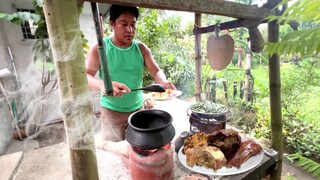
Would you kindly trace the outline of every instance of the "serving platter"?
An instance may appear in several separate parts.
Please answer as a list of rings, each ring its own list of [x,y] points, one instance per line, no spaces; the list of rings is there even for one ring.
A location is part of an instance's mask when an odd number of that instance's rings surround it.
[[[239,168],[235,167],[229,167],[223,166],[222,168],[218,169],[215,171],[211,169],[204,167],[196,166],[196,165],[192,167],[186,164],[186,157],[182,152],[183,148],[182,146],[178,152],[178,158],[182,165],[191,171],[203,174],[210,175],[222,176],[239,174],[250,170],[257,166],[259,164],[260,164],[264,156],[264,154],[262,150],[258,155],[250,157],[247,161],[242,164],[241,165]]]

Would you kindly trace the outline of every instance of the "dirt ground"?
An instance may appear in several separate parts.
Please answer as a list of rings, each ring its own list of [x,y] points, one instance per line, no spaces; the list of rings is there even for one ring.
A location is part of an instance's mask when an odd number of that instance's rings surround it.
[[[9,145],[7,149],[4,154],[15,153],[13,152],[22,151],[26,151],[34,149],[48,146],[66,141],[64,126],[62,121],[58,122],[49,125],[45,125],[40,128],[38,132],[34,135],[33,134],[33,138],[26,138],[22,141],[17,140],[13,140]],[[303,170],[297,167],[287,160],[284,160],[282,168],[282,179],[285,180],[295,180],[293,179],[300,180],[312,180],[317,178],[314,178],[309,174]],[[99,131],[99,124],[95,124],[95,132]]]

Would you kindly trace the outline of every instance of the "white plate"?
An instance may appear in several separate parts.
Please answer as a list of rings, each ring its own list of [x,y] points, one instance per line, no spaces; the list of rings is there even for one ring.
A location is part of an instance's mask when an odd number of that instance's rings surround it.
[[[264,156],[263,150],[262,152],[257,155],[249,158],[247,161],[242,164],[241,165],[239,168],[233,167],[232,168],[224,166],[221,168],[214,171],[205,167],[196,166],[196,165],[192,167],[187,165],[186,161],[186,157],[182,152],[183,147],[179,150],[178,154],[178,158],[179,160],[182,164],[184,166],[188,169],[192,171],[197,172],[202,174],[211,175],[223,176],[228,175],[233,175],[242,173],[250,170],[258,165],[262,160]]]
[[[172,91],[170,95],[171,96],[158,98],[153,96],[153,95],[158,93],[160,92],[156,92],[148,93],[147,96],[148,98],[152,98],[153,100],[160,101],[169,100],[177,97],[181,95],[182,93],[182,91],[176,90],[170,90]],[[165,93],[167,92],[162,92]]]

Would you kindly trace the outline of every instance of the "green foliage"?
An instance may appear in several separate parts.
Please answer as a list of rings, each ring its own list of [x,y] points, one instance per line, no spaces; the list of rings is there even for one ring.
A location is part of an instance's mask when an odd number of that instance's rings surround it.
[[[299,154],[291,154],[287,156],[291,161],[295,161],[298,166],[303,168],[305,170],[310,173],[312,173],[312,175],[318,179],[320,179],[320,164],[312,160],[302,156]]]
[[[320,77],[319,75],[320,71],[319,66],[315,66],[318,62],[313,59],[306,59],[292,64],[284,64],[281,66],[282,88],[283,122],[284,144],[288,152],[297,152],[302,155],[316,160],[320,160],[320,139],[319,135],[320,131],[320,123],[318,122],[320,115],[320,113],[318,109],[320,101],[316,90],[320,89],[319,84]],[[255,78],[254,93],[255,98],[252,104],[244,103],[240,100],[235,99],[231,105],[234,117],[236,120],[236,126],[248,133],[258,138],[267,139],[271,139],[270,132],[270,108],[269,93],[268,68],[261,66],[252,70],[252,73]],[[230,73],[228,70],[228,76],[232,76]]]
[[[320,20],[320,15],[319,0],[300,0],[298,1],[294,1],[292,5],[286,9],[284,13],[280,16],[271,16],[267,18],[271,21],[275,20],[279,23],[287,24],[291,21],[296,20],[294,21],[310,22],[315,25],[307,29],[300,29],[297,31],[287,33],[281,40],[281,42],[277,43],[266,43],[266,47],[265,49],[269,54],[290,55],[299,54],[302,56],[316,54],[320,52],[320,30],[319,26]],[[285,4],[291,0],[283,0],[278,7]]]
[[[294,54],[298,53],[302,56],[315,54],[320,52],[320,28],[313,28],[315,29],[311,29],[300,31],[296,31],[289,33],[282,38],[282,42],[275,44],[277,43],[266,43],[267,46],[266,49],[270,54],[274,54],[274,53],[286,55]]]
[[[290,22],[288,21],[294,20],[303,21],[307,21],[312,20],[318,23],[320,22],[320,16],[319,11],[320,13],[319,4],[320,0],[301,0],[297,1],[289,0],[282,0],[282,1],[276,8],[281,6],[289,2],[292,2],[293,4],[287,8],[283,14],[279,17],[273,16],[269,17],[270,20],[277,20],[279,23],[282,22],[286,24]]]
[[[282,105],[285,111],[289,113],[295,114],[299,113],[299,116],[304,116],[304,112],[320,115],[316,108],[308,105],[307,101],[310,97],[314,96],[314,92],[310,90],[316,87],[319,87],[320,80],[319,69],[315,67],[311,59],[299,63],[298,65],[294,65],[286,64],[282,66],[282,95],[283,93],[282,100]],[[309,109],[302,112],[297,108],[302,106],[307,106]]]
[[[27,21],[31,20],[35,22],[39,21],[40,17],[37,15],[32,13],[26,12],[16,12],[18,13],[8,14],[4,13],[0,13],[0,19],[4,19],[13,23],[19,25],[26,22]]]
[[[184,36],[180,28],[181,18],[177,17],[172,17],[164,18],[160,17],[166,12],[160,10],[148,9],[140,8],[141,16],[138,22],[137,33],[136,37],[147,45],[151,50],[153,54],[155,59],[170,81],[173,82],[178,89],[182,90],[184,95],[193,94],[194,78],[194,63],[192,58],[192,54],[189,54],[192,48],[193,43],[193,39],[188,36]],[[144,76],[144,85],[152,83],[153,80],[150,76],[146,70]]]

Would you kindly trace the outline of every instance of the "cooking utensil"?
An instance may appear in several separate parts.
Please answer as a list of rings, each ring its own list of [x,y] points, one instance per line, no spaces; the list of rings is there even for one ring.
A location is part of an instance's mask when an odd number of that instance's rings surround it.
[[[99,11],[95,2],[91,2],[91,6],[93,17],[98,43],[98,50],[100,62],[103,81],[106,93],[109,96],[113,96],[113,88],[110,73],[109,68],[107,62],[107,57],[105,51],[105,46],[103,41],[101,28],[100,25]]]
[[[164,92],[166,91],[164,87],[160,84],[150,84],[152,85],[148,85],[144,87],[135,89],[131,89],[131,91],[144,90],[154,92]]]
[[[208,113],[195,111],[190,108],[187,109],[187,114],[190,116],[192,116],[199,119],[210,119],[212,121],[216,121],[220,123],[220,122],[229,121],[231,119],[232,115],[231,111],[228,110],[228,111],[220,113]]]
[[[162,110],[152,109],[146,110],[141,110],[134,113],[129,116],[128,121],[128,126],[125,132],[125,138],[131,146],[146,149],[156,149],[162,147],[167,144],[172,140],[175,135],[175,130],[172,124],[172,116],[167,112]]]

